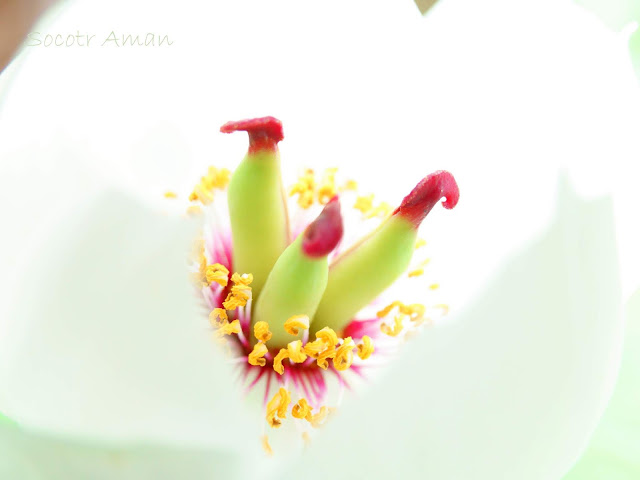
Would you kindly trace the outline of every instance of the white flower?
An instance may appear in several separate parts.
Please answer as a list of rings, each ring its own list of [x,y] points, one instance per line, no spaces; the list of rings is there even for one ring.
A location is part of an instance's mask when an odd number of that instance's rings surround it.
[[[246,72],[271,66],[277,54],[242,68],[253,42],[238,37],[230,54],[193,42],[149,65],[150,76],[135,68],[138,54],[97,51],[84,58],[93,67],[73,89],[64,85],[78,57],[34,51],[6,102],[0,130],[5,135],[0,193],[7,215],[2,241],[0,352],[0,410],[20,424],[0,423],[0,475],[4,478],[244,478],[256,471],[267,479],[272,471],[305,478],[336,476],[463,478],[560,478],[578,457],[605,406],[615,377],[622,335],[621,302],[610,201],[582,201],[563,182],[556,209],[552,207],[560,157],[595,158],[599,147],[623,135],[577,108],[584,96],[571,94],[574,81],[558,53],[559,91],[534,89],[550,75],[544,57],[557,51],[558,44],[541,45],[534,33],[543,28],[556,41],[564,32],[539,13],[540,27],[489,22],[496,5],[467,5],[464,19],[443,1],[423,25],[409,16],[415,6],[392,8],[354,1],[337,20],[331,8],[314,12],[328,24],[296,27],[278,17],[283,10],[261,11],[251,28],[276,34],[272,44],[285,49],[283,64],[298,62],[277,82],[267,77],[258,92]],[[159,212],[155,202],[170,179],[181,186],[179,175],[193,181],[193,157],[237,158],[218,144],[210,145],[211,129],[224,120],[276,106],[295,129],[287,155],[324,165],[331,154],[352,160],[356,169],[382,170],[367,186],[379,189],[385,177],[425,175],[416,155],[455,172],[467,203],[458,206],[456,221],[439,220],[432,229],[452,233],[440,258],[450,272],[443,277],[465,303],[449,323],[422,334],[369,390],[346,400],[339,417],[321,431],[303,458],[294,453],[266,460],[254,440],[258,414],[239,400],[239,391],[229,378],[232,371],[210,346],[189,300],[182,257],[192,226]],[[207,60],[182,64],[197,69],[188,92],[195,106],[184,112],[184,98],[166,90],[172,81],[153,83],[149,79],[166,69],[166,60],[195,59],[200,52]],[[364,6],[370,11],[360,37],[373,44],[359,51],[342,51]],[[332,142],[307,149],[328,118],[328,108],[340,113]],[[227,5],[215,7],[213,35],[229,39],[225,25],[240,15]],[[133,99],[150,108],[148,119],[182,120],[179,129],[157,123],[147,129],[131,107]],[[408,120],[390,123],[387,136],[381,134],[379,110]],[[112,74],[126,64],[136,72],[124,88]],[[71,115],[59,114],[68,101],[57,89],[80,96]],[[394,39],[379,34],[384,21],[404,25]],[[57,64],[45,85],[39,80],[38,64]],[[299,57],[287,29],[294,29],[307,57]],[[35,118],[23,112],[35,101],[46,105]],[[137,139],[147,136],[164,147],[154,151]],[[613,160],[624,159],[622,147],[613,147]],[[512,6],[507,18],[525,18]],[[227,64],[240,74],[224,78]],[[612,111],[591,97],[597,111]],[[428,93],[415,98],[428,77]],[[201,14],[191,31],[206,25]],[[354,58],[368,62],[354,68]],[[387,69],[398,76],[381,77]]]

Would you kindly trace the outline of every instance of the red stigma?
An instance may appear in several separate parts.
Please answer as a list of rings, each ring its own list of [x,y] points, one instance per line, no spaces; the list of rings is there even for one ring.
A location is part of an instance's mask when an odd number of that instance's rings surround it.
[[[343,232],[343,224],[338,196],[334,196],[325,206],[320,214],[305,230],[303,234],[302,246],[302,250],[308,257],[323,257],[328,255],[338,244],[342,238]]]
[[[420,181],[416,186],[403,200],[400,206],[394,211],[393,215],[398,215],[404,217],[409,221],[417,228],[435,205],[442,197],[447,197],[442,203],[445,208],[450,209],[454,208],[458,202],[459,196],[459,190],[456,182],[452,174],[446,171],[436,171]]]
[[[278,142],[284,139],[282,124],[279,120],[270,116],[258,118],[227,122],[219,129],[223,133],[232,133],[236,131],[244,131],[248,132],[250,141],[249,152],[254,153],[263,150],[276,150]]]

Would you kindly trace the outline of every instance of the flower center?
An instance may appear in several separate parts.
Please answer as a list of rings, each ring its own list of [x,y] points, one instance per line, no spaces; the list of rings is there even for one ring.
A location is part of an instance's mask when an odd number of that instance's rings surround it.
[[[225,123],[221,130],[224,134],[240,130],[248,131],[250,143],[247,154],[232,175],[228,170],[212,167],[191,192],[188,212],[204,219],[202,236],[193,252],[193,276],[209,315],[215,341],[225,348],[231,363],[239,367],[247,392],[262,384],[264,388],[264,417],[266,426],[276,430],[287,420],[298,423],[306,443],[312,430],[326,422],[355,378],[364,378],[372,358],[387,359],[402,341],[449,310],[442,302],[429,307],[422,303],[383,300],[395,285],[403,295],[402,282],[415,282],[424,277],[428,258],[413,262],[414,251],[426,245],[418,236],[418,227],[436,203],[445,196],[444,207],[453,208],[458,200],[458,189],[451,173],[439,171],[424,178],[394,211],[387,202],[374,203],[374,195],[358,195],[356,181],[336,182],[337,168],[328,169],[318,182],[312,170],[306,170],[289,190],[288,202],[280,175],[279,141],[283,139],[281,123],[272,117]],[[349,215],[365,234],[344,238],[343,220],[340,203],[350,203]],[[266,434],[262,439],[265,452],[273,453]],[[226,192],[226,204],[213,199]],[[170,191],[165,196],[173,200],[178,196]],[[428,290],[435,291],[439,284],[431,283]]]

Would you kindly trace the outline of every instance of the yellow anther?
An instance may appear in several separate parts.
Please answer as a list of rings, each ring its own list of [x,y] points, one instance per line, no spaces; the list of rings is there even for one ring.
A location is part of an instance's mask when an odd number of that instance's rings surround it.
[[[433,290],[437,290],[440,286],[438,283],[434,283],[429,286],[429,289]]]
[[[327,370],[328,366],[328,359],[336,357],[336,350],[334,346],[328,348],[322,352],[317,356],[317,364],[321,369]]]
[[[335,196],[337,192],[335,184],[335,176],[338,168],[326,168],[322,181],[318,189],[318,202],[324,205]]]
[[[397,315],[394,319],[394,325],[395,326],[391,327],[385,323],[381,323],[381,331],[387,335],[394,337],[398,336],[402,332],[403,328],[403,315]]]
[[[376,314],[378,318],[382,318],[388,315],[393,309],[402,305],[404,305],[402,303],[398,301],[394,301],[383,309],[377,312],[377,314]]]
[[[337,335],[334,330],[328,327],[324,327],[316,333],[316,339],[322,339],[325,344],[329,347],[334,347],[338,344],[338,339]]]
[[[389,204],[385,202],[381,202],[379,205],[373,208],[366,213],[366,218],[373,218],[378,217],[383,219],[389,216],[393,211],[393,207]]]
[[[302,363],[307,359],[307,355],[303,352],[302,347],[302,340],[297,340],[289,343],[287,346],[288,355],[290,360],[295,363]]]
[[[284,327],[285,331],[290,334],[296,336],[299,334],[299,329],[305,330],[309,329],[309,317],[306,315],[294,315],[285,322]]]
[[[281,375],[284,373],[284,367],[282,363],[283,359],[289,358],[289,352],[287,348],[282,348],[278,353],[274,359],[274,362],[273,367],[275,371]]]
[[[289,193],[290,196],[299,195],[297,202],[301,208],[306,209],[312,206],[313,204],[316,186],[315,181],[314,171],[308,168],[303,175],[299,177],[298,181],[290,188]]]
[[[333,360],[333,364],[336,370],[343,371],[347,369],[352,365],[353,361],[353,350],[357,348],[351,337],[344,338],[344,340],[342,345],[338,348],[335,356]]]
[[[308,342],[304,347],[304,352],[308,355],[316,359],[320,353],[324,351],[327,347],[326,343],[320,338],[319,338],[312,342]]]
[[[223,325],[215,332],[215,335],[221,337],[225,335],[237,334],[241,332],[241,328],[240,325],[239,320],[235,320],[231,322]]]
[[[408,276],[411,278],[420,276],[424,274],[424,270],[423,268],[419,268],[414,270],[413,270],[408,273]]]
[[[269,443],[268,437],[269,436],[265,435],[261,437],[261,441],[262,447],[265,452],[268,456],[273,456],[273,451]]]
[[[201,177],[200,182],[195,187],[189,197],[190,201],[199,201],[206,205],[212,202],[214,197],[214,189],[224,189],[229,182],[230,176],[230,171],[224,168],[220,169],[213,167],[209,167],[207,175]]]
[[[308,432],[303,432],[302,434],[302,438],[305,445],[305,447],[307,447],[309,446],[311,442],[311,438]]]
[[[371,194],[367,196],[358,196],[355,203],[353,207],[354,208],[362,212],[363,214],[367,214],[373,207],[373,202],[374,196],[375,195]]]
[[[418,249],[426,245],[428,243],[423,238],[419,238],[416,242],[415,247],[415,249]]]
[[[237,272],[232,275],[232,282],[237,286],[242,285],[247,286],[251,284],[253,280],[253,275],[250,273],[241,275]]]
[[[224,265],[218,263],[207,266],[205,272],[205,278],[209,285],[214,282],[218,283],[221,287],[226,287],[228,283],[228,279],[229,271]]]
[[[245,274],[241,275],[237,273],[233,273],[231,281],[234,283],[227,297],[223,303],[224,308],[228,310],[234,310],[239,307],[244,307],[250,298],[252,289],[249,285],[253,280],[253,274]]]
[[[357,183],[356,181],[351,179],[352,180],[347,180],[341,188],[341,191],[356,191],[358,187]]]
[[[406,305],[399,301],[394,301],[376,314],[378,318],[382,318],[388,315],[394,308],[398,308],[399,313],[410,316],[411,320],[415,320],[420,317],[424,315],[426,309],[424,305],[420,304],[416,304]]]
[[[255,366],[259,366],[263,367],[266,363],[266,359],[262,358],[268,353],[268,349],[264,343],[258,342],[254,347],[252,351],[248,356],[248,363]]]
[[[223,168],[219,169],[211,165],[208,170],[207,180],[208,180],[210,186],[214,188],[223,189],[228,185],[230,179],[231,173],[229,169]]]
[[[168,199],[173,199],[178,197],[177,193],[176,193],[172,191],[167,191],[164,193],[164,197]]]
[[[203,213],[201,207],[197,205],[192,205],[187,208],[186,213],[187,215],[192,216],[198,216],[202,214]]]
[[[293,406],[292,411],[292,415],[294,418],[303,419],[310,421],[312,420],[312,407],[308,403],[306,399],[302,398]]]
[[[216,328],[220,328],[228,323],[228,316],[226,310],[221,308],[216,308],[209,314],[209,320],[212,326]]]
[[[257,321],[254,326],[254,335],[256,339],[262,342],[266,342],[271,339],[272,333],[270,332],[268,323],[265,321]]]
[[[408,315],[412,321],[416,321],[422,318],[425,314],[426,308],[423,304],[412,304],[408,306],[407,305],[405,310],[401,312]]]
[[[319,411],[319,412],[312,416],[310,422],[312,426],[312,427],[317,428],[322,425],[322,424],[326,418],[329,412],[326,406],[322,406]]]
[[[373,342],[369,336],[365,335],[362,338],[362,343],[358,344],[357,347],[358,352],[357,353],[360,359],[365,360],[369,358],[373,354],[374,350]]]
[[[286,413],[291,400],[289,391],[282,387],[279,390],[268,403],[266,408],[267,410],[266,417],[267,421],[271,427],[276,428],[280,427],[282,423],[281,420],[286,418]]]

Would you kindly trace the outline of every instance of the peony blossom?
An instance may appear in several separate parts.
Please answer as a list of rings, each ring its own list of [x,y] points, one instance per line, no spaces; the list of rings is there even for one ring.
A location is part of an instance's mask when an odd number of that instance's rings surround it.
[[[172,478],[324,477],[560,478],[581,454],[609,398],[617,368],[622,336],[621,295],[611,203],[609,199],[586,200],[555,174],[556,169],[522,162],[510,168],[494,158],[516,158],[505,145],[529,136],[514,130],[503,142],[491,142],[494,156],[468,157],[458,173],[445,158],[429,159],[430,147],[389,121],[393,142],[378,133],[379,120],[349,115],[328,134],[316,127],[330,117],[314,113],[316,124],[292,121],[291,148],[283,158],[319,151],[322,169],[336,164],[330,158],[353,159],[358,181],[383,199],[386,190],[411,187],[423,175],[442,166],[455,172],[465,199],[455,211],[455,223],[435,220],[424,232],[439,247],[433,260],[442,262],[434,272],[454,300],[451,315],[421,332],[353,394],[345,394],[337,415],[318,430],[303,453],[299,441],[273,443],[274,457],[264,455],[256,428],[264,423],[260,400],[242,398],[242,386],[233,380],[238,368],[212,343],[209,322],[199,309],[183,262],[202,223],[198,218],[185,218],[162,193],[169,188],[184,196],[177,173],[186,170],[184,157],[170,159],[159,149],[157,163],[112,154],[127,143],[126,134],[97,153],[92,134],[73,144],[44,137],[43,143],[22,143],[23,119],[17,112],[29,88],[15,88],[8,99],[3,131],[17,134],[3,146],[2,196],[9,208],[1,259],[8,265],[2,277],[0,344],[0,409],[8,419],[0,424],[0,473],[9,478]],[[468,129],[470,119],[441,117],[432,126],[443,133],[460,122],[464,140],[434,139],[452,148],[457,158],[471,142],[471,152],[483,151],[481,139],[495,128],[480,122]],[[210,125],[206,134],[213,144],[205,165],[238,159],[242,146],[227,157]],[[413,135],[425,127],[419,113],[402,126]],[[351,114],[348,98],[365,101],[355,90],[338,99]],[[172,145],[168,134],[151,137],[163,146]],[[245,110],[263,96],[249,92]],[[297,169],[287,164],[285,174],[295,180]],[[287,117],[306,118],[289,106]],[[373,12],[383,19],[388,11],[379,7]],[[496,120],[507,129],[514,121]],[[37,132],[48,131],[37,121]],[[190,187],[196,177],[189,171]]]

